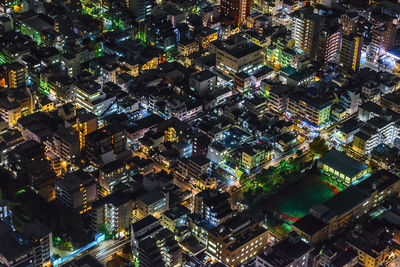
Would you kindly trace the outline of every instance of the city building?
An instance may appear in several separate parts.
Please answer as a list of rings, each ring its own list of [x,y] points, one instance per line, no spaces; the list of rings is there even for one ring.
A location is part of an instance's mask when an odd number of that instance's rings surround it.
[[[309,125],[308,127],[319,129],[325,124],[329,122],[330,114],[332,103],[329,99],[318,96],[312,97],[304,93],[294,93],[289,96],[287,104],[287,110],[291,116],[295,117]]]
[[[121,184],[125,183],[129,181],[129,177],[128,173],[127,164],[120,160],[115,160],[102,166],[99,170],[99,176],[98,183],[101,188],[106,190],[108,192],[113,192],[114,188]]]
[[[96,200],[97,194],[97,185],[95,181],[91,175],[81,170],[75,172],[67,174],[63,179],[57,179],[55,184],[56,198],[56,202],[65,207],[81,213],[83,213],[91,209],[91,204]]]
[[[94,202],[90,211],[92,232],[97,232],[101,227],[106,226],[106,229],[111,232],[114,231],[122,236],[128,231],[132,222],[133,217],[134,201],[133,197],[129,193],[115,192]]]
[[[374,148],[380,144],[392,144],[398,135],[399,128],[397,122],[400,119],[396,113],[391,113],[389,114],[382,114],[378,116],[373,117],[367,121],[366,120],[366,125],[362,126],[358,132],[354,136],[353,142],[351,147],[350,152],[355,153],[358,157],[370,156],[371,152]]]
[[[15,126],[20,118],[24,116],[24,115],[28,115],[32,113],[34,108],[32,96],[30,93],[29,89],[25,88],[17,89],[13,88],[9,88],[5,90],[0,95],[0,115],[3,120],[11,127]]]
[[[208,189],[201,192],[195,195],[194,204],[194,213],[197,214],[211,224],[216,226],[222,223],[232,217],[233,213],[231,207],[229,203],[227,194],[221,193],[214,189]]]
[[[250,15],[250,11],[252,2],[252,0],[221,0],[220,5],[220,15],[224,23],[239,26],[245,22],[246,18]]]
[[[139,218],[143,218],[149,215],[152,215],[157,218],[160,218],[162,214],[163,213],[168,210],[169,206],[169,198],[168,194],[165,195],[160,192],[160,190],[156,189],[143,194],[138,197],[136,201],[136,206],[137,210],[136,213]]]
[[[261,68],[264,62],[264,55],[263,48],[253,43],[249,43],[245,38],[237,34],[230,37],[224,41],[218,40],[214,42],[210,45],[210,50],[215,51],[216,55],[216,69],[229,77],[233,79],[236,73],[243,72],[249,73],[258,69]]]
[[[87,81],[78,83],[75,87],[76,95],[76,108],[83,108],[92,113],[96,115],[102,115],[111,105],[117,97],[105,94],[102,90],[102,86],[97,82],[92,80]]]
[[[190,77],[189,84],[192,90],[196,91],[200,96],[204,96],[205,94],[209,93],[215,89],[217,81],[217,76],[208,70],[206,70],[196,73]]]
[[[180,205],[177,205],[163,213],[161,216],[161,225],[173,233],[175,233],[178,229],[183,227],[187,227],[187,216],[191,213],[189,209],[184,206]]]
[[[164,263],[161,257],[161,251],[159,247],[157,245],[155,238],[150,237],[138,242],[138,258],[137,263],[138,261],[139,266],[147,267],[160,266],[164,266]]]
[[[22,234],[14,230],[8,225],[4,222],[0,220],[0,240],[3,242],[0,242],[0,255],[1,261],[4,266],[21,267],[30,267],[43,266],[41,265],[36,265],[35,260],[35,251],[33,245],[27,240],[23,238]]]
[[[80,145],[78,133],[76,130],[72,128],[66,128],[58,129],[53,135],[52,139],[45,141],[46,149],[50,151],[59,157],[66,163],[78,158],[80,155]]]
[[[371,41],[367,55],[367,59],[373,62],[377,61],[377,60],[389,50],[393,48],[395,44],[395,40],[397,25],[397,19],[391,19],[389,15],[387,20],[378,25],[372,30],[372,34]]]
[[[127,6],[130,12],[134,15],[137,20],[138,21],[142,21],[146,19],[146,17],[150,15],[151,14],[152,6],[152,2],[149,0],[127,0],[126,3]]]
[[[338,57],[340,50],[342,39],[342,31],[340,25],[335,25],[330,27],[324,28],[320,33],[317,53],[316,54],[316,60],[320,62],[325,64],[330,63],[337,63],[339,59]]]
[[[356,32],[357,30],[358,22],[360,18],[359,19],[359,15],[355,12],[348,12],[348,13],[341,15],[339,21],[342,26],[342,28],[343,34],[347,36],[352,34]]]
[[[33,247],[35,254],[35,266],[51,266],[51,258],[53,255],[53,236],[51,231],[50,231],[43,225],[37,221],[32,221],[25,225],[23,232],[23,235],[29,240]]]
[[[303,241],[295,232],[290,232],[288,237],[280,241],[264,252],[257,255],[255,266],[260,267],[281,267],[308,266],[309,256],[310,258],[310,253],[313,249],[310,245]]]
[[[110,161],[110,154],[115,155],[126,150],[126,135],[124,130],[119,123],[114,123],[106,126],[90,133],[85,136],[85,149],[87,153],[88,158],[94,163],[99,165],[103,165]],[[115,159],[111,156],[112,160]]]
[[[152,237],[156,237],[154,236],[163,229],[164,229],[161,225],[158,219],[157,219],[151,215],[149,215],[136,222],[132,224],[131,225],[131,245],[132,251],[133,256],[137,257],[138,255],[139,242]]]
[[[264,96],[260,95],[258,95],[250,99],[246,99],[244,103],[244,106],[250,114],[252,114],[259,118],[259,119],[263,117],[268,110],[268,104],[267,100]]]
[[[355,182],[362,177],[367,174],[368,170],[368,166],[346,155],[346,154],[335,149],[332,149],[323,155],[318,161],[318,168],[324,173],[329,175],[340,183],[347,186]]]
[[[360,67],[360,63],[361,53],[363,45],[363,37],[355,34],[348,36],[342,36],[342,43],[340,51],[339,60],[339,67],[343,72],[350,73],[357,72]]]
[[[211,257],[229,266],[235,266],[245,264],[254,258],[266,248],[268,241],[268,231],[263,227],[262,222],[258,222],[250,217],[239,213],[238,215],[234,216],[210,231],[208,235],[207,252]]]
[[[23,64],[16,62],[12,62],[14,63],[6,63],[1,66],[0,71],[0,86],[7,88],[18,88],[26,86],[27,80],[27,73],[26,68]]]
[[[313,8],[305,8],[294,11],[291,15],[293,22],[292,38],[295,40],[295,46],[303,51],[310,59],[314,59],[315,56],[318,49],[318,40],[322,29],[324,24],[324,17],[318,14],[314,13]]]

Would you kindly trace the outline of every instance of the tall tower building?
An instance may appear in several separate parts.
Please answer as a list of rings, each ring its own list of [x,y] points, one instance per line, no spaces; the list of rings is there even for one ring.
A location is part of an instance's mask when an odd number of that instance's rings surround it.
[[[357,30],[357,28],[359,20],[359,15],[355,12],[348,12],[348,13],[341,15],[339,21],[342,26],[342,31],[343,35],[349,35],[355,33]]]
[[[334,25],[334,26],[323,29],[320,34],[319,39],[319,43],[317,53],[317,61],[323,63],[327,63],[329,62],[336,63],[338,62],[342,36],[341,27],[338,25]]]
[[[374,28],[372,34],[372,38],[368,53],[367,54],[367,59],[371,61],[375,61],[388,50],[395,46],[395,42],[397,27],[397,21],[389,19],[383,24]]]
[[[349,36],[344,36],[342,39],[342,44],[340,52],[339,65],[339,69],[344,72],[347,73],[357,72],[360,66],[360,62],[361,52],[363,44],[363,37],[358,35],[353,34]]]
[[[126,4],[130,12],[136,17],[137,21],[141,21],[145,20],[145,18],[151,14],[152,6],[152,1],[150,0],[126,0]]]
[[[252,2],[252,0],[221,0],[220,5],[220,13],[222,21],[227,24],[236,25],[240,26],[250,14],[250,10]]]
[[[311,59],[315,58],[318,47],[318,42],[320,33],[324,25],[324,18],[320,15],[314,13],[313,8],[305,8],[296,11],[292,13],[293,26],[292,33],[292,37],[295,41],[295,46],[301,50]]]
[[[16,62],[12,63],[7,63],[2,65],[0,69],[0,86],[4,87],[13,88],[17,88],[22,87],[26,85],[26,78],[27,78],[25,66],[20,63]]]

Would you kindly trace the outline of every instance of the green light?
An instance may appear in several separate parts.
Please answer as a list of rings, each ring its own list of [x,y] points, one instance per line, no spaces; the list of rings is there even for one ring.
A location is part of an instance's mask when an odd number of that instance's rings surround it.
[[[21,189],[15,193],[18,195],[25,193],[27,191],[25,189]]]

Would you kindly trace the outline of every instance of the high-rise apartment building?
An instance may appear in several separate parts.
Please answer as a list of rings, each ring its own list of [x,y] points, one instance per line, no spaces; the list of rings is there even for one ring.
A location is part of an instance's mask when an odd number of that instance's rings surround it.
[[[68,174],[62,179],[58,179],[55,184],[56,196],[56,202],[63,206],[72,210],[78,210],[82,213],[87,211],[91,209],[91,203],[95,202],[97,191],[97,185],[94,179],[87,173],[80,170],[73,173]]]
[[[374,28],[372,32],[372,38],[367,55],[367,59],[371,61],[375,61],[381,56],[386,53],[386,51],[394,47],[395,46],[395,42],[397,27],[397,21],[388,19],[385,23]]]
[[[241,25],[250,14],[250,7],[251,9],[252,0],[221,0],[220,5],[220,12],[223,23],[224,22],[228,24],[237,25]]]
[[[314,59],[318,48],[318,40],[325,21],[323,16],[314,13],[313,8],[303,8],[305,9],[298,10],[292,13],[293,28],[292,29],[292,37],[295,41],[295,46],[304,52],[310,59]]]
[[[363,37],[356,35],[351,35],[349,36],[343,36],[339,59],[339,67],[343,72],[350,73],[359,71],[361,54],[363,43]]]
[[[357,30],[358,23],[359,19],[359,15],[355,12],[351,12],[344,14],[340,17],[339,21],[342,26],[342,31],[343,35],[349,35],[355,33]]]
[[[341,28],[338,24],[330,27],[325,28],[320,32],[318,49],[317,54],[317,61],[324,63],[333,63],[337,62],[341,44],[342,33],[341,32]]]
[[[22,87],[26,85],[26,78],[27,78],[25,66],[20,63],[16,62],[12,62],[14,63],[7,63],[2,65],[0,71],[0,86],[5,87],[11,88],[15,88]]]
[[[138,21],[142,21],[146,19],[145,18],[151,14],[152,5],[150,0],[126,0],[126,4],[130,12],[135,16]]]

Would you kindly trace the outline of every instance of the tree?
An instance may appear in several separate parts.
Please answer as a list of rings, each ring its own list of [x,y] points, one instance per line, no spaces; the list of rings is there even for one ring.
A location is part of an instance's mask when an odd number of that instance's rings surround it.
[[[240,177],[239,180],[239,182],[242,186],[247,180],[248,178],[249,180],[249,176],[248,174],[244,172]]]
[[[322,156],[324,154],[328,151],[328,147],[326,143],[325,139],[320,136],[315,137],[309,146],[312,153],[318,156]]]

